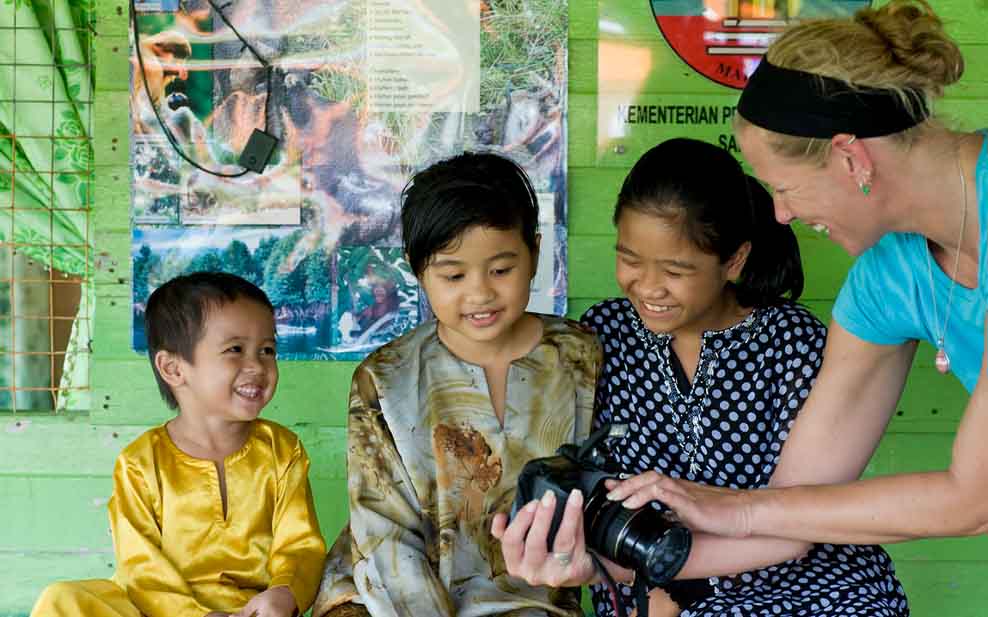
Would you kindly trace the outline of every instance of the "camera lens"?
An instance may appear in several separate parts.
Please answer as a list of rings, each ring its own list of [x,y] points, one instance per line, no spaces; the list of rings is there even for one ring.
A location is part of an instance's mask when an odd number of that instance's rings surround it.
[[[649,586],[654,587],[668,582],[682,568],[689,554],[692,538],[688,529],[650,506],[634,510],[627,509],[619,502],[611,502],[605,498],[605,490],[594,491],[584,509],[586,537],[591,548],[623,567],[635,569],[640,576],[644,575]]]

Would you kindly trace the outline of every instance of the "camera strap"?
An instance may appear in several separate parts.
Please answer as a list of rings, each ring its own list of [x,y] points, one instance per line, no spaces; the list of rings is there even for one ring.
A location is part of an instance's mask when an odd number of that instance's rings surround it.
[[[611,598],[612,608],[616,617],[626,617],[627,612],[622,601],[622,595],[619,591],[617,584],[609,572],[604,566],[595,552],[587,550],[596,569],[603,580]],[[648,590],[644,575],[640,577],[636,571],[632,587],[636,605],[638,617],[649,617],[649,605]]]
[[[614,613],[616,617],[626,617],[626,612],[624,608],[619,590],[615,581],[609,572],[603,565],[595,551],[589,550],[588,551],[595,568],[602,579],[609,593]]]
[[[641,576],[636,573],[633,585],[633,593],[638,611],[638,617],[649,617],[649,604],[648,589],[645,580],[646,577]]]

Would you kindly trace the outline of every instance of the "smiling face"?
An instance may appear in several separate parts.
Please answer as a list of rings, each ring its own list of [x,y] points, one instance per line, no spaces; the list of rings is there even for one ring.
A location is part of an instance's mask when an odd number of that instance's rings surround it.
[[[840,154],[832,153],[826,165],[822,167],[780,156],[771,150],[770,133],[752,125],[746,125],[738,131],[738,141],[745,158],[751,166],[756,176],[768,186],[773,196],[776,220],[786,225],[797,219],[816,230],[825,233],[852,255],[857,256],[876,243],[885,231],[878,216],[877,196],[864,197],[841,161]]]
[[[192,363],[179,358],[178,362],[182,383],[173,388],[182,415],[238,422],[254,420],[273,396],[278,382],[278,372],[275,349],[275,322],[271,310],[255,301],[241,297],[233,301],[209,308],[203,335],[195,346]]]
[[[468,229],[449,246],[434,254],[419,278],[437,320],[441,339],[454,353],[465,358],[476,356],[482,349],[509,346],[517,332],[517,326],[528,304],[537,256],[528,248],[518,229],[503,230],[476,226]]]
[[[685,236],[678,221],[627,208],[621,214],[617,224],[617,248],[616,279],[623,292],[632,303],[645,324],[652,332],[670,334],[695,333],[722,327],[719,322],[731,298],[725,291],[726,284],[740,275],[748,248],[747,243],[723,265],[716,255],[702,251]]]

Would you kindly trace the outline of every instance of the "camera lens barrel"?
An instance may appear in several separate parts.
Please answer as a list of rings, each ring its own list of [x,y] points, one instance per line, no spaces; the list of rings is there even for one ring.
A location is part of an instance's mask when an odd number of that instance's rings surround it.
[[[606,499],[605,491],[594,491],[584,508],[585,531],[589,546],[604,556],[624,567],[634,569],[640,576],[644,576],[648,585],[654,587],[661,585],[672,579],[685,563],[692,544],[691,532],[681,524],[670,519],[651,506],[633,510],[625,508],[620,502],[612,502]]]

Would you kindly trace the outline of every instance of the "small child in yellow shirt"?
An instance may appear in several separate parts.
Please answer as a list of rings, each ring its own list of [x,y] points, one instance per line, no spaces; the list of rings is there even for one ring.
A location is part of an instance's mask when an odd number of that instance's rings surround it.
[[[121,451],[113,474],[114,490],[108,506],[117,563],[114,579],[54,583],[43,592],[32,612],[32,617],[66,616],[179,617],[289,617],[309,609],[321,578],[325,552],[308,481],[309,459],[297,436],[284,427],[257,417],[275,393],[277,376],[274,309],[264,292],[243,278],[223,273],[201,272],[175,278],[156,289],[147,302],[145,321],[149,358],[164,401],[179,414],[163,425],[149,430]]]

